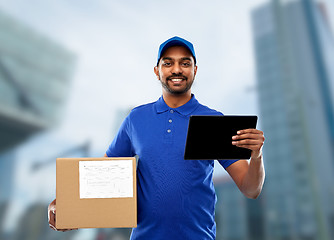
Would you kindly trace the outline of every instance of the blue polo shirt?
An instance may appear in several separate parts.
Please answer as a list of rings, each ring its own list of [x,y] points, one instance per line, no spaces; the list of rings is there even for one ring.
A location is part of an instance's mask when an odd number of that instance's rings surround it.
[[[138,226],[132,230],[131,239],[143,240],[172,239],[215,239],[216,229],[214,218],[214,212],[216,200],[216,196],[212,180],[214,164],[214,160],[183,160],[188,124],[190,115],[221,115],[223,114],[200,104],[193,94],[191,100],[179,108],[170,108],[164,101],[162,97],[156,102],[140,106],[133,109],[123,122],[117,134],[106,153],[110,157],[126,157],[138,155],[139,159],[137,169]],[[234,160],[223,160],[219,163],[225,168],[236,161]]]

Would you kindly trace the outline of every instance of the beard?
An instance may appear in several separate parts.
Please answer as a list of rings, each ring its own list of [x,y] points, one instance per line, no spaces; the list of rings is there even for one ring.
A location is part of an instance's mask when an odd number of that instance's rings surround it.
[[[188,78],[182,75],[173,75],[168,77],[167,76],[166,81],[164,81],[160,80],[161,83],[164,89],[168,91],[168,92],[172,94],[179,95],[183,94],[190,90],[194,81],[194,79],[193,79],[189,81]],[[173,88],[173,86],[170,86],[169,83],[171,82],[171,78],[179,78],[183,79],[184,82],[185,80],[186,85],[182,88]],[[161,77],[160,78],[161,80]]]

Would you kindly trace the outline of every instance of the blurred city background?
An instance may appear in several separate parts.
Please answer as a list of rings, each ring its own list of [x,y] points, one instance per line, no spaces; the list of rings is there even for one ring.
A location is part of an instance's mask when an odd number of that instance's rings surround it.
[[[0,240],[50,240],[54,239],[89,240],[121,240],[129,238],[130,229],[83,229],[64,233],[51,230],[47,222],[47,206],[55,197],[55,158],[60,157],[101,157],[130,109],[138,105],[154,101],[160,97],[161,87],[153,73],[158,48],[161,42],[175,35],[183,37],[194,43],[199,67],[193,91],[200,102],[228,114],[258,114],[260,128],[265,132],[266,140],[264,148],[266,179],[262,195],[256,200],[247,200],[219,165],[215,168],[214,181],[218,198],[216,208],[217,240],[334,240],[334,234],[334,27],[334,2],[330,0],[265,0],[161,1],[118,1],[30,0],[0,0]]]

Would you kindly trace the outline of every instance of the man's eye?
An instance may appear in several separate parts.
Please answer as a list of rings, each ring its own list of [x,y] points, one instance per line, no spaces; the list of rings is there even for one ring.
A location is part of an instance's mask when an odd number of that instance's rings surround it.
[[[182,63],[182,65],[187,67],[191,65],[190,62],[186,62]]]
[[[166,66],[170,66],[172,64],[169,62],[164,62],[163,65]]]

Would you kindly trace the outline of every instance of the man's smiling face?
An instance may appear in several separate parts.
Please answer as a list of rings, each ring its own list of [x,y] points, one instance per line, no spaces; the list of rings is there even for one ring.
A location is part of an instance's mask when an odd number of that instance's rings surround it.
[[[155,73],[162,84],[164,90],[171,94],[179,95],[191,91],[191,87],[193,83],[197,70],[197,66],[195,66],[194,59],[192,55],[188,49],[182,46],[174,46],[167,49],[162,55],[158,65],[154,69]]]

